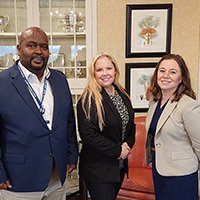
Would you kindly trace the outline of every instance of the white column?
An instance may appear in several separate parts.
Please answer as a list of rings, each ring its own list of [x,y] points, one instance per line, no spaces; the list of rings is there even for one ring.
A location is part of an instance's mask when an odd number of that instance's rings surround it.
[[[39,7],[39,0],[27,0],[27,26],[29,27],[34,26],[38,26],[38,27],[40,26]]]
[[[97,0],[86,0],[85,3],[86,3],[85,7],[86,7],[86,42],[87,46],[86,51],[87,61],[90,62],[94,54],[96,54],[97,50]],[[90,63],[87,63],[87,67],[89,64]]]

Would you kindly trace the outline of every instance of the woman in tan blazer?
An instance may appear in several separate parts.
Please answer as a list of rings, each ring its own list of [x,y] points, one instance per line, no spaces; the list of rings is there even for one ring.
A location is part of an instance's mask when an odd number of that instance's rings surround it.
[[[149,108],[146,119],[146,130],[147,134],[146,149],[146,164],[149,165],[152,161],[152,168],[155,191],[156,200],[190,200],[188,199],[198,200],[198,166],[200,158],[200,104],[196,101],[196,97],[191,85],[189,72],[185,62],[181,56],[172,54],[170,54],[163,57],[159,62],[152,77],[150,87],[151,97],[149,101]]]

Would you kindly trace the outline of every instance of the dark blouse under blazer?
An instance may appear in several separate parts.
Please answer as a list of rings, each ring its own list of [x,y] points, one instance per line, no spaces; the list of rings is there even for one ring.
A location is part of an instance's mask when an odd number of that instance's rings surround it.
[[[120,116],[107,93],[103,87],[102,90],[102,101],[105,113],[105,123],[104,127],[102,131],[99,129],[96,108],[94,102],[91,107],[91,119],[87,120],[82,107],[82,103],[80,99],[77,105],[78,128],[83,145],[80,155],[80,160],[79,171],[80,175],[87,181],[102,182],[119,182],[120,180],[119,157],[121,153],[122,135],[122,124]],[[131,104],[127,96],[124,94],[115,86],[115,88],[119,94],[122,98],[128,110],[129,114],[129,120],[125,134],[125,140],[132,149],[135,141],[135,133],[134,112]],[[128,161],[126,158],[124,163],[127,173],[128,171]]]

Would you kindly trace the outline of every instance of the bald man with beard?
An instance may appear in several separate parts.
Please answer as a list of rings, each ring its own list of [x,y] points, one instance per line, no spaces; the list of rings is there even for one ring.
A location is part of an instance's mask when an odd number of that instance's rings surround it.
[[[78,148],[76,135],[75,120],[71,95],[67,80],[64,74],[59,71],[47,68],[47,64],[49,56],[48,38],[44,31],[37,27],[31,27],[22,32],[20,37],[20,41],[17,47],[19,58],[12,67],[0,73],[0,168],[0,199],[3,200],[45,200],[62,200],[66,199],[66,173],[73,171],[76,167],[78,156]]]

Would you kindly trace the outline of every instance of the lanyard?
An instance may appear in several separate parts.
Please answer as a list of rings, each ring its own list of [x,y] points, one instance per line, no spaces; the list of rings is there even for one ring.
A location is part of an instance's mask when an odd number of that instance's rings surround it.
[[[45,76],[44,83],[42,97],[41,102],[36,93],[29,82],[26,78],[20,66],[18,64],[18,68],[22,76],[23,77],[26,84],[29,90],[33,96],[36,100],[36,101],[38,104],[40,108],[39,111],[40,109],[41,114],[44,114],[45,112],[45,110],[43,106],[42,105],[44,99],[45,93],[46,95],[47,81]]]

